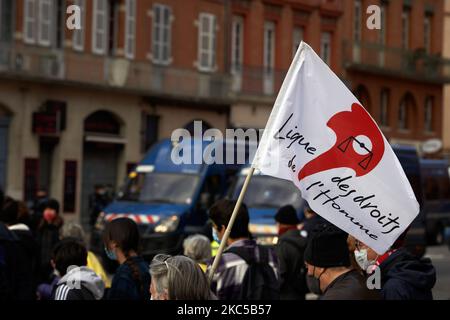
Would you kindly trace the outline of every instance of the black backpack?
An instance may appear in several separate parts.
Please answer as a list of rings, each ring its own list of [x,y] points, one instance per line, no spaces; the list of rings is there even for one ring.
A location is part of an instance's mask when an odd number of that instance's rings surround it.
[[[291,281],[292,286],[296,291],[296,292],[300,294],[304,294],[308,293],[307,285],[306,280],[307,270],[305,265],[301,264],[299,270],[295,270],[294,275],[292,279],[288,279]],[[283,238],[279,241],[288,243],[297,249],[299,253],[303,258],[305,247],[302,247],[299,243],[294,240],[290,238]]]
[[[231,247],[225,252],[230,252],[235,254],[242,258],[248,265],[248,268],[245,274],[241,288],[239,300],[280,300],[280,293],[279,282],[272,267],[269,264],[269,249],[258,245],[259,255],[259,260],[255,259],[254,255],[250,253],[248,249],[241,247]]]

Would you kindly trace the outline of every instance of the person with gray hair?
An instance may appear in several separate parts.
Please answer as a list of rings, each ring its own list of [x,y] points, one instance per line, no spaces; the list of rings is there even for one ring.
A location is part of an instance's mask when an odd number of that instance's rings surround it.
[[[60,239],[73,238],[85,243],[85,234],[83,229],[81,225],[78,224],[73,222],[69,222],[69,223],[64,224],[60,230]]]
[[[184,250],[184,255],[188,257],[197,262],[203,271],[206,272],[207,264],[211,258],[211,244],[209,239],[205,236],[200,234],[196,234],[189,237],[185,239],[183,244]]]
[[[197,264],[190,258],[183,256],[174,256],[159,254],[155,256],[150,265],[150,271],[151,279],[150,292],[152,300],[215,300],[216,298],[210,289],[209,282],[205,274]]]

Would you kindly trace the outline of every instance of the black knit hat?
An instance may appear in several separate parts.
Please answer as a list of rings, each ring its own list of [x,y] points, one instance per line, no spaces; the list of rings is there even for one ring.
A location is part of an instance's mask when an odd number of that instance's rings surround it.
[[[56,213],[59,213],[60,207],[59,202],[57,200],[53,199],[49,199],[46,203],[45,201],[45,205],[43,206],[44,210],[47,209],[52,209],[56,211]]]
[[[297,214],[295,208],[291,205],[287,205],[285,206],[280,208],[277,212],[275,216],[275,221],[281,224],[290,225],[296,225],[300,223],[299,218],[298,220]]]
[[[320,223],[313,231],[310,236],[305,250],[304,257],[305,262],[311,265],[322,268],[335,267],[346,267],[350,266],[350,257],[347,242],[347,233],[336,227],[328,223]]]

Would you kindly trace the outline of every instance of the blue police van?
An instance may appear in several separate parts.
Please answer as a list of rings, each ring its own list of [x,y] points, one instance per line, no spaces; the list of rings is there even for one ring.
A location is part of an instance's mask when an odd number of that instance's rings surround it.
[[[426,212],[426,231],[428,244],[443,244],[445,236],[445,230],[446,226],[450,226],[450,188],[449,165],[447,160],[443,159],[421,159],[421,172],[423,181],[424,201],[424,209]]]
[[[172,153],[177,144],[168,139],[161,141],[151,148],[144,158],[129,175],[127,181],[114,202],[109,205],[100,215],[91,236],[91,249],[104,256],[101,236],[105,226],[111,220],[121,217],[127,217],[137,222],[142,238],[142,254],[147,258],[159,253],[177,254],[181,252],[183,240],[187,235],[199,233],[210,235],[211,229],[207,223],[208,219],[207,210],[215,201],[224,196],[230,184],[232,178],[240,169],[242,165],[238,163],[236,153],[239,147],[244,153],[244,162],[248,163],[248,143],[241,143],[234,141],[223,141],[223,162],[207,164],[203,159],[197,164],[174,163]],[[193,161],[195,155],[203,154],[210,143],[192,139],[192,143],[181,151],[191,154]],[[234,164],[226,164],[226,154],[233,153]]]
[[[250,221],[249,229],[252,235],[259,244],[268,245],[273,245],[277,243],[278,239],[278,232],[274,218],[278,209],[286,205],[291,205],[296,209],[299,220],[303,219],[305,202],[301,195],[300,191],[292,182],[269,176],[260,174],[259,170],[255,170],[244,198],[244,202],[247,206],[249,211]],[[228,197],[235,200],[238,198],[246,177],[250,169],[250,165],[241,169],[230,189]]]
[[[404,145],[392,145],[393,150],[397,157],[410,183],[420,207],[420,211],[418,215],[411,224],[407,233],[405,244],[406,248],[412,253],[420,257],[425,254],[427,242],[426,241],[426,212],[424,204],[423,182],[419,156],[415,147]]]

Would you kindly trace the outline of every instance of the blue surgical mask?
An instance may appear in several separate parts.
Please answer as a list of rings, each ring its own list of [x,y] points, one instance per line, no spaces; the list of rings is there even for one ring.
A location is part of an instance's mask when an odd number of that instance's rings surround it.
[[[212,232],[213,240],[217,242],[219,245],[221,241],[215,228],[212,228]]]
[[[115,252],[111,250],[109,250],[105,245],[104,249],[107,256],[110,260],[117,260],[117,256]]]

